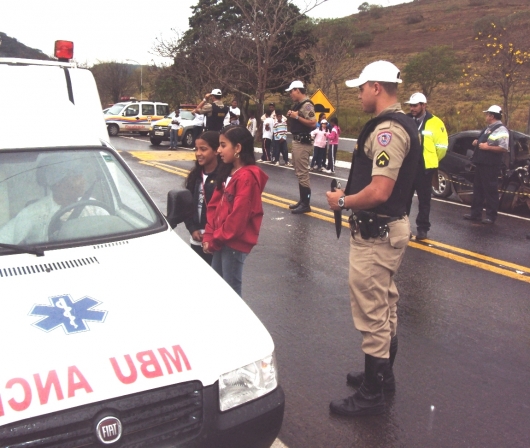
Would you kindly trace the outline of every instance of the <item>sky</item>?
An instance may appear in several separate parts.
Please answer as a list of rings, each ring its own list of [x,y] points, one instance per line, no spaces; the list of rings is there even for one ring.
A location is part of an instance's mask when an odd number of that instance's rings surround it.
[[[92,65],[100,61],[130,62],[149,65],[155,62],[159,64],[170,64],[170,60],[156,56],[152,51],[157,39],[168,40],[176,36],[175,31],[182,33],[188,29],[188,19],[191,14],[190,7],[198,3],[198,0],[147,1],[129,0],[124,2],[108,0],[24,0],[24,2],[4,1],[0,9],[0,31],[30,47],[38,49],[48,55],[52,54],[55,40],[70,40],[74,42],[74,57],[77,62]],[[307,13],[312,18],[338,18],[357,13],[357,7],[366,0],[330,0]],[[384,7],[408,2],[413,0],[369,0],[368,4],[378,4]],[[302,11],[314,0],[293,0]]]

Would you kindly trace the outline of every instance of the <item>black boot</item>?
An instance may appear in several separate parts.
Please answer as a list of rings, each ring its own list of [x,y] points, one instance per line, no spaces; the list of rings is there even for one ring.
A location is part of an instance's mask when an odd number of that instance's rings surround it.
[[[291,204],[289,205],[289,209],[293,210],[300,206],[302,202],[303,193],[302,191],[303,187],[299,184],[299,193],[300,197],[299,201],[295,204]]]
[[[397,354],[398,346],[398,340],[397,335],[391,338],[389,353],[389,359],[388,368],[384,376],[383,387],[385,392],[390,393],[395,392],[395,378],[393,372],[393,366],[395,358]],[[362,384],[364,377],[364,372],[360,371],[353,371],[347,374],[347,384],[348,384],[354,387],[358,387]]]
[[[389,359],[378,358],[365,354],[365,365],[364,380],[356,393],[349,397],[344,399],[332,401],[330,405],[331,412],[342,415],[353,417],[359,416],[376,415],[383,413],[385,409],[383,387],[383,381],[384,373],[388,368]]]
[[[301,214],[309,212],[311,212],[310,202],[311,190],[310,188],[302,186],[300,186],[300,190],[301,200],[300,204],[294,209],[292,209],[291,213],[296,214]]]

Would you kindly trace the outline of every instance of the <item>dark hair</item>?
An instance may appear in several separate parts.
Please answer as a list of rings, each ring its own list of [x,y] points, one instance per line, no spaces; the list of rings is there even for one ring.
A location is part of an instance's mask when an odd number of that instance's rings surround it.
[[[273,105],[271,106],[275,106],[275,103],[274,102],[270,102],[269,105],[269,106]]]
[[[195,166],[189,173],[185,181],[185,188],[189,190],[194,194],[194,190],[196,183],[196,181],[202,174],[203,167],[195,160]],[[206,131],[201,134],[197,139],[201,139],[205,141],[211,148],[216,153],[219,146],[219,132],[215,131]],[[218,165],[222,162],[219,155],[217,155]]]
[[[333,123],[336,125],[338,125],[338,118],[334,117],[333,117],[329,120],[332,124]]]
[[[271,115],[271,111],[270,110],[266,110],[265,112],[265,116],[268,117],[272,116]]]
[[[396,95],[397,93],[398,87],[398,83],[389,82],[369,81],[368,82],[368,83],[371,87],[376,82],[383,87],[384,90],[390,95]]]
[[[324,114],[325,115],[327,114],[324,112],[322,113],[320,113],[318,118],[318,122],[320,122],[323,118]]]
[[[235,147],[237,144],[241,144],[240,158],[243,166],[256,164],[254,152],[254,138],[250,132],[245,127],[233,125],[228,125],[220,131],[220,135],[224,135]],[[229,175],[233,167],[233,163],[221,163],[219,170],[219,174],[217,177],[217,188],[221,189],[223,184]]]
[[[502,113],[498,113],[490,112],[491,115],[497,120],[502,120]]]
[[[212,95],[218,100],[220,100],[222,97],[222,95]]]
[[[301,94],[306,94],[306,89],[304,88],[297,88]]]
[[[283,110],[279,109],[276,109],[275,111],[276,115],[283,115]]]

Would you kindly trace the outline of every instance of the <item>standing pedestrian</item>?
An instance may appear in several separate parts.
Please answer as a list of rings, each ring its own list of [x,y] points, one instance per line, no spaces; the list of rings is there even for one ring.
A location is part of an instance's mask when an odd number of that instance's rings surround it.
[[[233,99],[231,105],[229,109],[229,113],[226,116],[223,122],[224,126],[233,125],[239,125],[240,110],[238,107],[238,103],[236,99]]]
[[[292,156],[295,173],[298,179],[300,198],[298,203],[289,205],[292,213],[299,214],[311,212],[310,201],[311,193],[309,173],[309,160],[312,150],[311,138],[310,133],[316,126],[316,121],[314,105],[308,97],[303,82],[295,79],[286,90],[294,102],[292,109],[287,112],[287,115],[293,136],[292,149]]]
[[[178,132],[180,125],[181,121],[180,116],[180,112],[178,108],[174,110],[174,116],[171,122],[170,135],[170,148],[168,149],[177,149],[178,141]]]
[[[311,160],[310,169],[312,169],[316,166],[317,156],[317,150],[315,146],[313,148],[313,155]],[[322,120],[326,120],[326,114],[324,113],[320,113],[317,121],[315,130],[316,129],[320,129]]]
[[[247,124],[247,128],[251,134],[254,139],[256,134],[257,128],[257,121],[255,117],[255,112],[250,110],[249,114],[249,118]]]
[[[418,214],[416,220],[417,229],[416,240],[422,240],[427,238],[427,234],[431,226],[429,219],[433,177],[438,175],[437,169],[440,161],[446,154],[448,146],[448,135],[444,124],[442,120],[435,116],[427,110],[427,99],[423,93],[418,92],[411,95],[410,99],[405,103],[410,105],[410,116],[414,119],[420,134],[420,141],[423,150],[423,154],[419,162],[407,205],[407,214],[410,218],[410,213],[414,192],[416,192],[418,197]]]
[[[206,117],[206,126],[207,130],[220,131],[223,127],[223,122],[229,110],[229,107],[224,105],[221,100],[222,96],[222,93],[220,89],[213,89],[210,94],[206,94],[204,98],[193,112],[204,114]],[[213,102],[209,103],[213,98]]]
[[[218,151],[223,162],[219,168],[216,188],[208,205],[206,230],[203,236],[203,250],[207,253],[213,253],[212,266],[238,294],[242,296],[242,282],[243,264],[252,247],[256,245],[263,216],[263,210],[261,196],[268,178],[266,174],[255,165],[253,137],[246,128],[239,126],[229,126],[221,131],[219,138],[220,144]]]
[[[194,212],[192,217],[186,220],[185,224],[190,234],[190,242],[191,248],[203,258],[211,266],[213,255],[203,251],[202,244],[203,236],[206,226],[207,212],[207,206],[213,194],[216,184],[216,177],[220,160],[219,156],[217,152],[219,145],[219,133],[215,131],[206,131],[195,140],[195,152],[196,160],[195,165],[188,175],[185,182],[185,187],[192,193],[193,197]]]
[[[271,116],[273,117],[276,115],[275,108],[275,104],[274,102],[270,102],[268,105],[268,111],[269,111]],[[263,115],[261,117],[261,122],[263,122],[266,118],[266,110]]]
[[[329,144],[328,147],[328,162],[326,172],[329,173],[334,173],[335,171],[336,157],[338,149],[338,145],[341,132],[341,130],[338,124],[338,119],[335,117],[330,118],[330,122],[333,126],[328,137]]]
[[[332,210],[351,209],[353,213],[350,218],[351,228],[349,267],[350,303],[355,326],[362,334],[362,349],[365,354],[364,372],[352,372],[347,375],[347,382],[359,388],[355,394],[344,399],[332,401],[330,405],[331,412],[347,416],[376,415],[384,412],[384,391],[392,391],[396,388],[392,367],[397,351],[397,304],[399,295],[393,278],[400,265],[409,240],[410,228],[406,208],[409,193],[421,152],[418,133],[413,120],[403,112],[397,98],[397,84],[402,82],[399,69],[389,61],[377,61],[366,66],[358,78],[346,82],[347,87],[358,87],[362,110],[376,116],[365,124],[358,138],[355,162],[349,176],[345,191],[327,192],[328,204]]]
[[[193,134],[193,145],[195,145],[195,142],[198,137],[203,133],[204,129],[204,115],[199,113],[194,111],[190,112],[194,115],[194,117],[191,124],[193,125],[192,136]]]
[[[271,156],[271,146],[274,121],[270,111],[266,111],[265,115],[265,119],[262,125],[262,154],[261,158],[258,162],[272,162],[276,165],[276,161],[273,160]]]
[[[275,111],[276,113],[275,119],[273,127],[273,137],[272,141],[273,153],[273,160],[278,163],[280,159],[280,153],[283,157],[285,166],[293,166],[289,161],[288,155],[287,138],[287,119],[283,115],[283,111],[279,109]]]
[[[464,219],[475,221],[480,221],[484,224],[489,225],[494,224],[496,219],[499,206],[499,196],[497,183],[504,153],[509,152],[509,132],[502,122],[502,110],[500,106],[496,105],[492,105],[489,109],[485,111],[487,127],[482,131],[477,139],[472,143],[476,148],[471,159],[475,166],[475,172],[473,186],[473,196],[470,214],[464,214]],[[485,204],[486,212],[486,218],[482,220],[482,212]]]
[[[328,121],[323,119],[320,123],[320,127],[315,129],[311,132],[311,136],[314,140],[314,156],[316,160],[313,169],[320,171],[324,171],[325,169],[323,166],[323,156],[326,152],[327,138],[329,136],[329,132],[327,129]]]

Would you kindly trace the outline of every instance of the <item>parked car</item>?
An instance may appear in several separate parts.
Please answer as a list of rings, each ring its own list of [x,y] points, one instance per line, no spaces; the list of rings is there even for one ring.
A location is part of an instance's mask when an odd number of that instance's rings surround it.
[[[173,111],[171,114],[153,123],[152,128],[149,134],[152,145],[159,146],[162,141],[170,141],[170,136],[171,122],[175,115]],[[178,139],[185,147],[192,147],[194,142],[193,139],[193,126],[192,121],[194,117],[190,110],[184,109],[180,109],[181,125],[178,132]]]
[[[481,130],[470,130],[457,133],[450,136],[447,154],[440,162],[438,173],[438,185],[433,185],[432,193],[434,197],[445,198],[454,193],[466,204],[472,204],[472,188],[475,172],[475,166],[471,159],[476,148],[471,144],[480,134]],[[500,210],[505,211],[514,211],[525,206],[530,208],[530,179],[529,169],[530,161],[530,135],[515,131],[510,131],[510,152],[505,154],[502,166],[499,172],[499,178]]]
[[[116,136],[120,132],[138,132],[142,135],[147,135],[151,128],[153,120],[154,122],[169,114],[169,107],[167,103],[163,103],[147,101],[135,101],[124,102],[118,103],[111,107],[105,116],[105,120],[107,127],[109,136]]]

